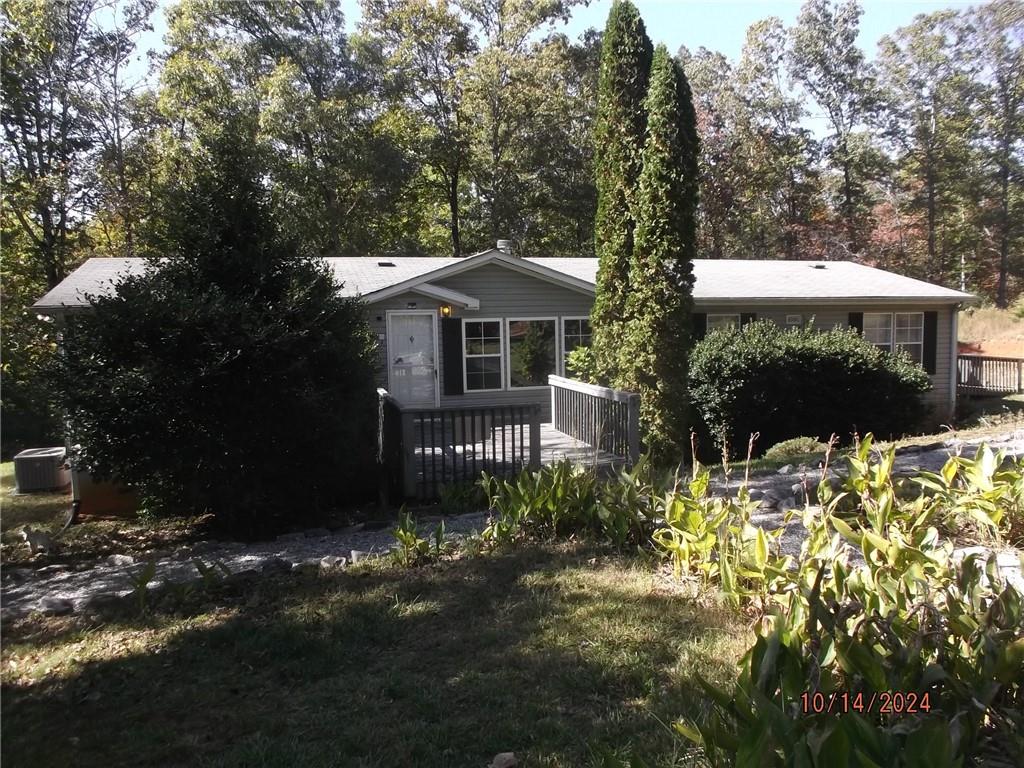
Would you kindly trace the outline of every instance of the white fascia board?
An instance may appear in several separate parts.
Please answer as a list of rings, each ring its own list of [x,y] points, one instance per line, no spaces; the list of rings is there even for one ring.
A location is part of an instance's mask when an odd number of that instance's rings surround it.
[[[422,283],[410,289],[414,292],[447,303],[456,304],[465,309],[470,310],[479,310],[480,304],[478,299],[463,293],[447,288],[429,283]]]

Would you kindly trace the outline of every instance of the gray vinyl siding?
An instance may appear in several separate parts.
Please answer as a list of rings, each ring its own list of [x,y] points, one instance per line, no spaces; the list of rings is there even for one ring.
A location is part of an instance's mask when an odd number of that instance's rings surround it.
[[[480,303],[480,310],[466,310],[457,306],[453,308],[452,317],[471,319],[521,319],[533,317],[553,317],[557,318],[589,316],[593,297],[565,287],[494,264],[487,265],[432,283],[476,298]],[[542,406],[542,419],[550,420],[550,388],[509,389],[505,380],[502,391],[470,392],[455,396],[444,396],[443,341],[438,333],[438,372],[441,406],[466,405],[494,405],[536,403]],[[438,310],[442,302],[414,293],[407,293],[370,305],[367,310],[371,328],[378,338],[377,376],[379,386],[387,387],[386,311],[412,308]]]
[[[759,319],[770,319],[784,327],[786,323],[786,316],[790,314],[800,314],[804,323],[813,321],[814,327],[824,330],[838,326],[847,328],[850,312],[917,312],[934,311],[938,312],[936,342],[936,372],[930,375],[933,389],[925,395],[925,401],[932,408],[936,421],[943,421],[951,416],[955,406],[954,374],[951,341],[954,310],[950,305],[924,305],[915,303],[904,306],[891,304],[874,304],[802,306],[768,305],[751,307],[697,304],[696,311],[711,314],[724,314],[755,313]]]
[[[593,297],[533,276],[522,274],[497,264],[487,264],[480,267],[433,283],[465,294],[480,300],[480,310],[466,310],[454,306],[452,316],[460,318],[515,319],[534,317],[554,317],[559,318],[589,316]],[[925,399],[933,409],[936,422],[948,419],[954,408],[953,363],[951,348],[953,309],[950,305],[907,304],[793,305],[716,305],[697,302],[696,312],[733,314],[755,313],[758,318],[768,318],[784,327],[787,314],[800,314],[803,323],[813,320],[815,328],[826,329],[837,326],[847,327],[850,312],[937,311],[936,372],[931,375],[933,387]],[[470,392],[456,396],[444,396],[443,348],[438,317],[438,382],[441,406],[468,405],[490,405],[536,403],[542,405],[544,420],[550,419],[550,392],[548,388],[526,389],[509,389],[505,380],[502,391]],[[411,309],[438,311],[442,302],[410,292],[368,305],[367,309],[370,325],[378,340],[377,379],[380,386],[387,387],[388,379],[386,344],[387,311]]]

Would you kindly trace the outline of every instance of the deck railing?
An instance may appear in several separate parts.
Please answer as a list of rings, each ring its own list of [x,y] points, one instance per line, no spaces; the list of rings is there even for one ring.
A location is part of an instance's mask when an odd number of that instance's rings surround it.
[[[960,355],[957,362],[958,374],[958,387],[960,391],[969,394],[1007,394],[1024,392],[1024,358],[995,357],[984,355]]]
[[[377,445],[378,487],[378,502],[383,508],[402,498],[404,479],[402,443],[402,419],[401,408],[397,401],[383,388],[378,388],[378,422]]]
[[[463,406],[428,408],[402,407],[384,390],[378,390],[381,406],[382,423],[378,453],[379,461],[389,466],[382,470],[382,486],[392,504],[404,497],[425,500],[439,499],[444,487],[456,483],[475,482],[483,471],[507,477],[527,468],[540,468],[540,406],[535,404],[495,406]]]
[[[638,461],[640,450],[639,427],[640,394],[612,389],[553,375],[548,377],[551,393],[552,422],[555,429],[607,453],[625,458],[631,463]]]

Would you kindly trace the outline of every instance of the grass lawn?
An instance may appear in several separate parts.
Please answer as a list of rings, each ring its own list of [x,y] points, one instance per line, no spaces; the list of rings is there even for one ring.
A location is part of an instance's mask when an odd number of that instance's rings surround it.
[[[19,532],[26,525],[53,535],[63,527],[72,500],[70,492],[15,494],[14,462],[5,462],[0,465],[0,553],[5,566],[32,563],[35,567],[53,563],[72,563],[114,553],[137,554],[155,549],[171,547],[203,537],[204,530],[201,519],[178,519],[145,523],[131,518],[84,519],[74,525],[59,538],[54,553],[31,556]]]
[[[173,606],[155,606],[151,614],[89,625],[74,619],[35,619],[6,626],[3,653],[3,761],[13,766],[215,765],[232,766],[485,766],[497,752],[515,751],[524,766],[597,766],[602,748],[620,750],[628,743],[653,766],[686,765],[689,760],[663,723],[701,711],[706,699],[694,682],[695,672],[722,681],[730,679],[749,634],[740,617],[728,610],[703,606],[677,593],[635,560],[582,545],[552,545],[410,570],[374,565],[329,575],[265,577],[247,585],[219,585]]]
[[[48,530],[60,528],[64,521],[71,499],[70,489],[55,493],[43,493],[19,494],[15,493],[14,462],[2,462],[0,466],[0,504],[2,511],[0,518],[0,528],[4,533],[27,524]]]

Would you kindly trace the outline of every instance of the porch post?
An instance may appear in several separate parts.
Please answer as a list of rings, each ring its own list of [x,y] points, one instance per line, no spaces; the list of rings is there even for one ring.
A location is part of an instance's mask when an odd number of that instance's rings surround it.
[[[405,498],[416,496],[417,488],[417,472],[415,448],[414,413],[409,411],[401,411],[403,466],[403,489]]]
[[[640,431],[639,424],[640,394],[631,394],[627,402],[628,436],[628,442],[629,460],[631,464],[635,464],[639,460],[640,454]]]
[[[530,469],[535,470],[539,469],[541,465],[541,431],[540,418],[541,408],[540,404],[534,404],[531,408],[530,413],[529,436],[530,434],[529,456],[529,463]]]

